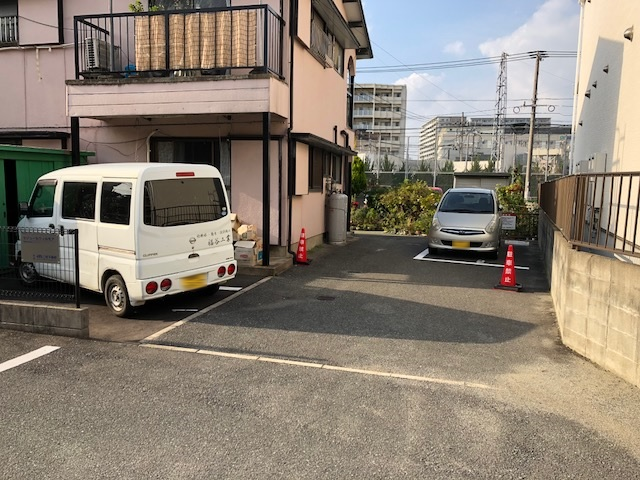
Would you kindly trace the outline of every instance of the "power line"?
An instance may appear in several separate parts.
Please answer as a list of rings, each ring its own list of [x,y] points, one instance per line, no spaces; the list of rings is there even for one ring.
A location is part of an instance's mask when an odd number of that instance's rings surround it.
[[[379,66],[373,67],[363,67],[358,69],[358,73],[388,73],[414,71],[412,72],[438,70],[457,68],[464,68],[487,65],[500,64],[501,60],[501,56],[494,56],[492,57],[481,57],[464,60],[411,64],[404,64]],[[576,58],[577,55],[575,51],[544,51],[545,58]],[[507,62],[516,62],[528,60],[535,58],[535,52],[523,52],[525,53],[509,54]]]

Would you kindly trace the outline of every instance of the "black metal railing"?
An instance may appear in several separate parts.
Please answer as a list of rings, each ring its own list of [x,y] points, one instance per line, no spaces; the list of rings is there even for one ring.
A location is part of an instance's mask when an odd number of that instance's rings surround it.
[[[7,227],[0,227],[0,298],[5,299],[54,300],[60,302],[74,302],[78,309],[80,305],[79,269],[78,256],[78,230],[46,229]]]
[[[76,74],[76,79],[109,77],[124,78],[167,77],[259,73],[271,73],[283,77],[283,20],[267,5],[255,6],[162,11],[95,15],[75,17],[74,31]]]
[[[568,241],[575,246],[613,252],[631,256],[640,257],[639,207],[640,203],[640,172],[627,172],[623,173],[608,173],[580,174],[561,178],[541,185],[540,207]]]
[[[4,46],[11,45],[17,45],[18,41],[18,16],[0,16],[0,45]]]

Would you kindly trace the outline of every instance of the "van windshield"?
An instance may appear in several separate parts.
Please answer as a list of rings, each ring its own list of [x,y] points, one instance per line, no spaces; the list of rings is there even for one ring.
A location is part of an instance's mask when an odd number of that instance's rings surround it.
[[[219,178],[177,178],[173,179],[154,180],[145,182],[144,193],[144,209],[143,216],[145,225],[164,227],[193,224],[214,221],[227,215],[228,211],[222,183]]]

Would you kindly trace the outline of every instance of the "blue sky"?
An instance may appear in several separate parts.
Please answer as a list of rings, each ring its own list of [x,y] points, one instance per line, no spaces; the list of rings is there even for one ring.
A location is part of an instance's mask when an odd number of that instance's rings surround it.
[[[498,56],[503,52],[511,55],[540,50],[552,52],[568,51],[575,52],[577,48],[580,8],[578,0],[394,0],[363,0],[364,11],[374,54],[373,60],[359,61],[357,65],[356,83],[405,83],[408,89],[407,124],[411,144],[416,146],[420,125],[437,115],[495,116],[496,86],[499,70],[498,64],[469,67],[429,70],[403,66],[439,62],[448,62]],[[571,124],[572,96],[575,74],[575,57],[554,58],[550,56],[541,62],[538,89],[538,117],[550,117],[553,124]],[[535,59],[507,63],[507,116],[529,117],[531,100],[533,91]],[[400,66],[402,71],[392,72],[365,72],[372,67],[391,67]],[[521,111],[517,114],[512,109],[518,105]]]

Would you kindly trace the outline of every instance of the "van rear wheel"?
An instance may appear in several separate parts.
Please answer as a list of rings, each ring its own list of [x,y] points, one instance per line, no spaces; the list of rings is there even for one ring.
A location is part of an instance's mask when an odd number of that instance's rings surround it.
[[[113,275],[105,282],[104,294],[106,303],[112,313],[119,317],[125,317],[131,313],[132,309],[127,289],[125,283],[120,275]]]

